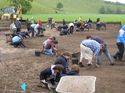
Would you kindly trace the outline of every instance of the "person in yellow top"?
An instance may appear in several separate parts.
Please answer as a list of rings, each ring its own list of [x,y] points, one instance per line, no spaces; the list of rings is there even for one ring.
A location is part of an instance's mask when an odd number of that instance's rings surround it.
[[[78,20],[81,24],[83,21],[81,15]]]

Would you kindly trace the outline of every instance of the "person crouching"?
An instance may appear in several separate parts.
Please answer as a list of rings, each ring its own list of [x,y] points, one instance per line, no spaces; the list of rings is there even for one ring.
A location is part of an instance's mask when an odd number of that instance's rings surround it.
[[[24,43],[23,45],[23,40],[21,36],[16,35],[12,37],[12,42],[11,43],[15,48],[20,47],[25,47]]]
[[[63,69],[63,66],[61,65],[51,65],[51,67],[44,69],[46,70],[41,71],[40,76],[40,83],[47,87],[47,88],[51,90],[51,89],[55,89],[56,87],[56,83],[59,82],[59,81],[61,77],[61,73]]]
[[[42,51],[44,54],[49,55],[55,55],[53,54],[57,55],[57,49],[55,45],[56,44],[58,43],[55,37],[51,36],[53,37],[50,37],[46,40],[43,42]]]

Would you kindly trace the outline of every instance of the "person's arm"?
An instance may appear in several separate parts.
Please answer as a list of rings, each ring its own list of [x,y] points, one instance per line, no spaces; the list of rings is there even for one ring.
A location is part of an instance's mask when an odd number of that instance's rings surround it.
[[[95,53],[94,51],[94,56],[97,56],[99,53],[101,48],[96,48]]]

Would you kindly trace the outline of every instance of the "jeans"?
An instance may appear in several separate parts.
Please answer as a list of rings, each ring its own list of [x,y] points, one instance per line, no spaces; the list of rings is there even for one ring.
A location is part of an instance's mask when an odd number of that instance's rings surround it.
[[[53,49],[45,49],[44,52],[46,55],[53,55]]]
[[[124,51],[124,44],[120,42],[116,43],[118,50],[114,56],[117,60],[117,57],[119,61],[121,61],[123,57]]]
[[[109,60],[109,64],[112,64],[113,62],[112,58],[110,54],[106,44],[105,44],[100,52],[98,56],[96,56],[96,62],[97,64],[101,64],[100,57],[100,56],[102,53],[103,52],[108,59]]]

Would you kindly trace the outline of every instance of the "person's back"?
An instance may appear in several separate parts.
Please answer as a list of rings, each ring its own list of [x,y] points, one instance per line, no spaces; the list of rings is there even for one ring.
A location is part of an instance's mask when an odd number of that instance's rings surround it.
[[[59,64],[63,66],[64,67],[63,74],[65,74],[68,70],[69,62],[70,54],[68,52],[64,52],[62,55],[58,56],[54,63],[55,65]]]
[[[91,38],[101,44],[105,44],[104,40],[102,38],[98,36],[93,36],[95,37],[91,37]]]
[[[87,62],[88,66],[91,66],[92,64],[92,59],[94,55],[96,58],[100,55],[99,54],[101,47],[99,43],[97,41],[89,39],[86,39],[82,41],[80,45],[80,51],[81,49],[80,56],[80,60],[79,65],[80,67],[84,67],[83,63],[82,65],[83,58],[87,59],[88,60],[88,64]]]
[[[110,65],[114,65],[113,61],[108,49],[107,44],[101,37],[97,36],[88,36],[85,38],[90,39],[97,41],[101,46],[101,49],[99,55],[103,54],[101,53],[103,52],[106,56],[108,58],[109,62]],[[101,62],[99,56],[98,56],[97,60],[97,64],[100,65]]]
[[[86,39],[88,40],[83,40],[81,44],[85,45],[85,46],[90,48],[96,56],[97,53],[98,54],[101,48],[100,44],[96,41],[94,40]]]
[[[29,32],[18,32],[17,34],[18,36],[22,36],[22,38],[27,38],[27,36],[30,37],[28,33]]]
[[[73,23],[69,23],[68,27],[69,29],[72,25],[74,28],[74,24]]]
[[[117,37],[117,42],[121,42],[121,43],[125,44],[125,25],[123,26],[122,27],[119,31]]]
[[[55,62],[54,61],[55,66],[56,64],[60,64],[64,66],[64,68],[67,68],[68,64],[67,60],[64,56],[60,56],[58,57],[57,58]]]
[[[21,42],[21,38],[18,36],[14,36],[12,39],[12,43]]]

